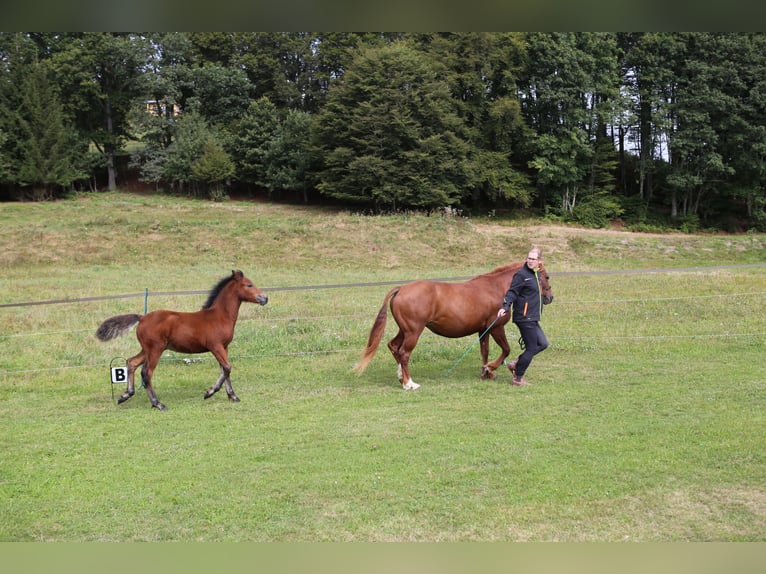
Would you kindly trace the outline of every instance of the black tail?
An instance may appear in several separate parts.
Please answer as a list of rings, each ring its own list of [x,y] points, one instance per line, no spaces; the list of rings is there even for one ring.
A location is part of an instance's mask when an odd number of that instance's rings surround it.
[[[126,334],[140,321],[142,315],[136,314],[125,314],[112,317],[104,321],[99,327],[96,332],[96,337],[102,341],[107,341]]]

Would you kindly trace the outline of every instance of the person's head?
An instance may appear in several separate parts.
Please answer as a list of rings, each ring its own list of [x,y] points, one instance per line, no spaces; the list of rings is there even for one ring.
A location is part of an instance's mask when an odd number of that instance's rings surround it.
[[[530,269],[537,270],[542,260],[542,250],[538,247],[532,247],[529,251],[526,260],[526,264]]]

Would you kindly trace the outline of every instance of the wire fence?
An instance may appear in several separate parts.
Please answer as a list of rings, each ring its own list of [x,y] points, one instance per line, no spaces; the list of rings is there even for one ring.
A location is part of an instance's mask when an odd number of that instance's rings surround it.
[[[650,335],[632,334],[622,335],[618,334],[592,335],[557,333],[555,339],[562,343],[569,341],[630,341],[698,339],[731,338],[755,338],[766,337],[766,332],[758,331],[741,332],[654,334]],[[567,302],[568,307],[577,306],[581,307],[639,303],[646,304],[679,301],[709,300],[721,298],[731,299],[766,296],[766,291],[699,295],[681,295],[662,297],[581,299]],[[239,323],[267,323],[273,325],[281,322],[286,324],[297,321],[304,322],[327,322],[331,321],[350,322],[355,321],[368,327],[367,322],[372,320],[370,309],[363,312],[327,315],[242,318]],[[3,304],[0,308],[77,303],[152,296],[178,296],[207,294],[208,290],[180,291],[147,292],[55,300]],[[301,358],[322,355],[360,352],[358,345],[328,349],[288,352],[283,351],[252,354],[232,354],[231,359]],[[556,276],[652,273],[666,273],[686,271],[709,271],[713,269],[730,269],[754,267],[766,267],[766,263],[759,264],[711,267],[695,267],[647,270],[560,272]],[[263,288],[266,292],[291,291],[303,291],[327,289],[353,289],[406,284],[409,280],[279,287]],[[0,370],[0,375],[14,375],[76,369],[103,368],[109,361],[96,362],[23,369],[12,369]],[[23,333],[0,334],[0,341],[10,339],[68,335],[93,332],[91,328],[83,329],[42,331]],[[203,355],[190,359],[179,355],[164,355],[162,361],[204,362],[211,359]],[[460,281],[470,279],[470,276],[435,279],[441,281]],[[447,344],[465,346],[465,341]]]
[[[150,296],[168,296],[201,295],[207,294],[208,290],[166,291],[151,291],[147,288],[144,292],[123,294],[37,301],[16,302],[0,304],[0,309],[5,308],[77,303],[132,298],[146,298]],[[682,272],[709,271],[724,269],[736,269],[766,267],[766,263],[731,265],[725,266],[666,268],[635,270],[604,270],[557,272],[555,276],[572,276],[626,274],[640,274]],[[390,281],[294,286],[263,287],[262,289],[269,292],[290,291],[370,287],[400,285],[413,281],[415,279],[406,279],[399,281]],[[464,281],[472,278],[472,276],[464,276],[462,277],[440,278],[430,279],[436,281]]]

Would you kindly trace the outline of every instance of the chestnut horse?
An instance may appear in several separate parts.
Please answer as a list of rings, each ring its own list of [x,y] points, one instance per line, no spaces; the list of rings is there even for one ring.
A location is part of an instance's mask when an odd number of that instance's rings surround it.
[[[399,328],[397,335],[389,341],[388,346],[398,365],[398,378],[404,390],[414,390],[420,386],[412,380],[409,369],[410,356],[425,327],[438,335],[451,338],[457,338],[475,334],[480,336],[480,350],[483,363],[481,378],[495,379],[494,372],[511,352],[505,333],[505,325],[509,322],[510,313],[501,318],[496,316],[513,276],[525,263],[515,263],[497,268],[490,272],[461,283],[450,283],[426,280],[415,281],[392,289],[384,298],[383,303],[371,329],[367,345],[354,369],[360,374],[364,372],[374,356],[382,338],[387,320],[387,308],[390,304],[391,312]],[[553,299],[548,273],[541,263],[538,274],[543,305],[550,303]],[[488,363],[489,337],[482,336],[488,332],[501,348],[501,354],[494,362]]]
[[[211,289],[207,301],[199,312],[180,312],[164,310],[153,311],[143,316],[136,314],[117,315],[106,320],[98,327],[96,335],[99,340],[106,341],[125,334],[137,323],[136,335],[142,350],[127,361],[128,373],[127,389],[116,402],[122,403],[134,395],[134,375],[137,368],[143,364],[141,376],[152,406],[164,411],[167,407],[158,400],[152,385],[152,375],[163,352],[167,349],[190,354],[212,352],[221,367],[221,374],[217,381],[204,395],[205,400],[215,394],[224,383],[229,399],[235,402],[240,400],[235,394],[230,381],[231,365],[228,358],[228,346],[232,340],[240,306],[243,301],[265,305],[269,299],[241,271],[235,270]]]

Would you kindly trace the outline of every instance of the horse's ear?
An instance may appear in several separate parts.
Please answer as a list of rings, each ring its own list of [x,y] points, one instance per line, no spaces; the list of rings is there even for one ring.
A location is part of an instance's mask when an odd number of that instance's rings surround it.
[[[232,270],[232,276],[236,278],[242,278],[244,275],[242,271],[240,270]]]

